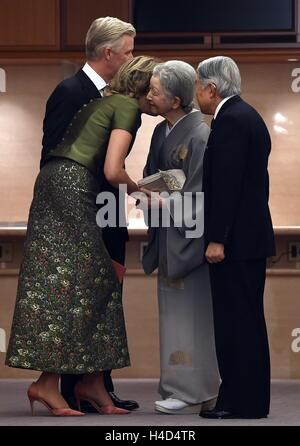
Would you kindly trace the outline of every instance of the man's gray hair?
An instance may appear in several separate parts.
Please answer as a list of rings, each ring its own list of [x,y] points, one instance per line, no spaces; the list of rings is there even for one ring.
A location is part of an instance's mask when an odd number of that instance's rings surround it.
[[[125,35],[129,35],[135,38],[136,32],[134,27],[129,23],[124,22],[117,18],[113,17],[102,17],[95,20],[91,25],[87,33],[86,40],[86,56],[88,60],[96,60],[101,58],[101,50],[104,48],[110,48],[116,51],[120,43],[120,39]]]
[[[222,56],[217,56],[205,60],[201,62],[198,66],[197,71],[200,78],[204,85],[211,83],[215,85],[218,93],[221,98],[223,98],[235,95],[241,95],[241,78],[239,70],[237,65],[234,60],[228,57]]]
[[[195,92],[195,86],[197,75],[193,67],[187,63],[182,61],[172,60],[157,65],[154,69],[152,76],[159,77],[162,87],[166,95],[171,98],[178,97],[181,101],[181,107],[187,114],[192,110],[194,105],[193,101]]]

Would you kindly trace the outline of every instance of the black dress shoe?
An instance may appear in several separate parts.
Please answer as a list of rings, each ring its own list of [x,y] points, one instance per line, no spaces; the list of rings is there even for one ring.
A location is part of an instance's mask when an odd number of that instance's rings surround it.
[[[200,412],[199,416],[200,416],[204,418],[215,419],[223,419],[240,418],[228,411],[220,410],[212,409],[214,410],[204,410]]]
[[[99,413],[94,406],[87,401],[83,400],[81,400],[80,404],[81,410],[82,412],[87,413],[99,414]]]
[[[199,415],[200,416],[204,418],[213,419],[256,419],[265,418],[268,416],[266,415],[259,416],[247,415],[241,415],[233,413],[229,411],[220,410],[216,409],[212,409],[214,410],[201,411]]]
[[[110,398],[111,398],[114,405],[119,408],[125,409],[131,411],[139,408],[139,404],[136,401],[132,400],[120,400],[114,392],[109,392]]]

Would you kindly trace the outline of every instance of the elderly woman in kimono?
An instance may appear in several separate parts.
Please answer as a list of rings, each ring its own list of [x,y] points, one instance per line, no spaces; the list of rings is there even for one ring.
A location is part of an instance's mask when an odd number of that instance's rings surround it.
[[[149,227],[149,243],[143,258],[143,266],[146,274],[151,274],[158,266],[158,293],[160,328],[160,352],[161,372],[159,392],[163,400],[155,402],[155,409],[161,412],[174,414],[181,413],[196,413],[208,407],[213,407],[218,393],[219,377],[215,351],[211,294],[209,280],[208,265],[204,263],[204,255],[203,230],[191,238],[187,238],[186,221],[192,217],[183,214],[181,225],[175,217],[174,207],[169,206],[168,211],[171,215],[169,227]],[[154,130],[150,150],[144,172],[144,177],[154,174],[159,170],[182,169],[187,177],[180,195],[183,199],[187,191],[194,201],[197,192],[202,192],[203,157],[210,129],[203,121],[201,112],[193,108],[193,100],[195,91],[196,73],[190,65],[181,61],[169,61],[156,66],[151,79],[150,90],[147,97],[153,110],[165,118]],[[189,208],[185,207],[185,212],[193,214],[194,218],[201,219],[201,215],[195,214],[195,203]],[[149,195],[147,204],[152,205]]]

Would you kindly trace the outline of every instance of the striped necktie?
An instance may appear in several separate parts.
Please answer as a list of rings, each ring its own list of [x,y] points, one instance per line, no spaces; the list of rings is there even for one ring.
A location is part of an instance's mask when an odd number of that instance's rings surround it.
[[[106,86],[99,90],[100,96],[103,97],[104,96],[106,91],[108,87],[108,85],[106,85]]]

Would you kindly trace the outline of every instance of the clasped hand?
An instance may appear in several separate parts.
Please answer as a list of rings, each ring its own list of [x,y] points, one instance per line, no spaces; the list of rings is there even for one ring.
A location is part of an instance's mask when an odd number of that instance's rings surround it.
[[[225,256],[224,251],[224,244],[214,243],[210,242],[208,246],[206,251],[205,256],[208,262],[208,263],[212,264],[214,263],[218,263],[224,260]]]
[[[136,206],[141,209],[146,208],[161,208],[165,205],[166,199],[162,198],[159,192],[155,192],[142,188],[138,191],[131,195],[137,200]],[[207,260],[209,264],[218,263],[225,259],[224,248],[224,244],[215,243],[211,242],[208,246],[205,255]]]

